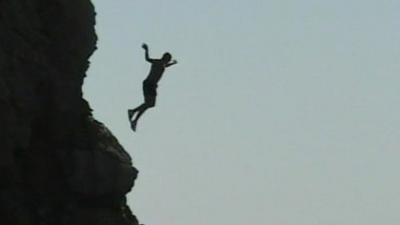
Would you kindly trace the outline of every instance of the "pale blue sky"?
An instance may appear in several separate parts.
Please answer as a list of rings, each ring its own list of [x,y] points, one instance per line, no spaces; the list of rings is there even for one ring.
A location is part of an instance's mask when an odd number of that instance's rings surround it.
[[[123,0],[117,1],[93,0],[97,10],[98,49],[91,59],[91,67],[85,80],[84,93],[94,110],[94,115],[110,128],[131,155],[140,174],[133,192],[129,196],[129,202],[141,222],[147,225],[358,225],[391,225],[400,223],[400,178],[399,174],[400,142],[400,1],[379,0],[249,0],[143,1]],[[133,108],[143,101],[141,83],[149,71],[149,64],[143,60],[142,41],[149,44],[151,57],[160,57],[164,51],[170,51],[180,63],[168,69],[160,83],[156,108],[148,110],[139,122],[137,134],[130,130],[126,113],[127,108]]]

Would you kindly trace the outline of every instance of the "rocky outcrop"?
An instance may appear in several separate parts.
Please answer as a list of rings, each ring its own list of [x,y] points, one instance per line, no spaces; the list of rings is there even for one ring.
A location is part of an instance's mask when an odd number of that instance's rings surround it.
[[[137,173],[129,156],[108,129],[93,118],[88,104],[82,97],[81,87],[89,64],[88,59],[95,49],[96,37],[94,29],[95,17],[93,6],[88,0],[0,0],[0,224],[17,225],[135,225],[139,224],[127,205],[125,195],[132,189]]]

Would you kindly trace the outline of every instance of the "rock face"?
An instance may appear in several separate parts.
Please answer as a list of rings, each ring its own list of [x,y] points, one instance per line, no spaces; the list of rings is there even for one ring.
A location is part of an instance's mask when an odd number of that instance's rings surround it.
[[[89,0],[0,0],[0,224],[13,225],[139,225],[126,203],[125,195],[132,189],[138,171],[132,166],[131,159],[108,129],[93,118],[88,104],[82,97],[81,87],[89,64],[88,59],[95,49],[96,37],[94,29],[95,15],[93,7]]]

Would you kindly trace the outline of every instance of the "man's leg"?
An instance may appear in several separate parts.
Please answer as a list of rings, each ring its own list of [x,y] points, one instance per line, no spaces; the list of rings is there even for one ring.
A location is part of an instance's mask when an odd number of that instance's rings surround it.
[[[137,122],[139,119],[147,109],[151,108],[155,106],[155,102],[156,96],[145,96],[145,103],[138,107],[137,112],[135,119],[131,122],[131,127],[133,131],[136,131],[136,128]]]
[[[133,116],[144,104],[143,104],[139,106],[134,109],[128,109],[128,117],[130,121],[131,121],[131,120]]]
[[[149,108],[146,104],[142,104],[137,111],[139,112],[136,115],[135,119],[131,121],[131,127],[133,131],[136,131],[137,122],[144,112]]]

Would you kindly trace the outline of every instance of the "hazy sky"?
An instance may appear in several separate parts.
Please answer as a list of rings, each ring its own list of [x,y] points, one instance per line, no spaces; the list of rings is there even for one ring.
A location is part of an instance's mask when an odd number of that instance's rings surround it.
[[[97,10],[98,49],[91,59],[91,67],[85,80],[84,93],[94,110],[94,115],[109,127],[133,158],[134,164],[140,171],[136,185],[129,197],[129,202],[141,222],[147,225],[388,225],[400,224],[400,151],[400,1],[396,0],[205,0],[145,1],[123,0],[93,0]],[[148,110],[138,124],[138,130],[135,134],[130,130],[126,110],[143,102],[141,83],[148,73],[150,65],[145,62],[141,45],[144,41],[149,44],[151,57],[158,57],[168,50],[179,61],[178,65],[168,68],[159,86],[156,108]]]

